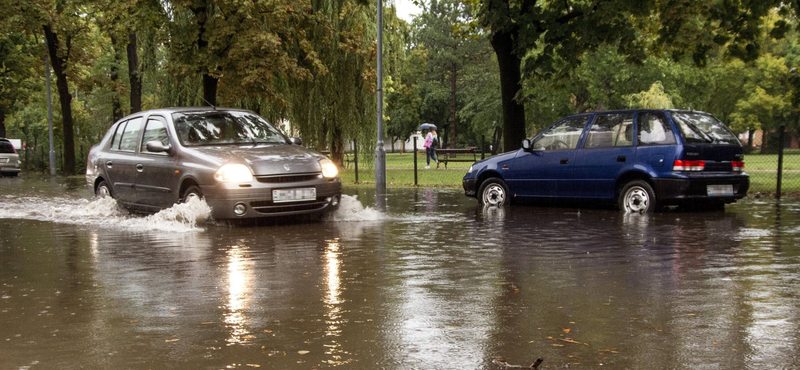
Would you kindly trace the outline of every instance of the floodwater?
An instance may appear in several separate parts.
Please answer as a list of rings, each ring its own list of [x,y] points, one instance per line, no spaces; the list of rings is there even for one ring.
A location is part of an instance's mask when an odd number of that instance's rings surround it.
[[[0,178],[0,369],[241,369],[258,368],[283,369],[501,369],[545,359],[539,368],[733,369],[798,368],[800,357],[800,202],[750,198],[728,207],[724,213],[663,213],[652,215],[624,215],[613,209],[587,209],[526,206],[484,210],[456,189],[390,189],[386,214],[374,210],[374,196],[366,189],[349,189],[339,212],[319,222],[242,225],[219,224],[208,220],[204,203],[188,204],[151,216],[128,215],[109,200],[91,200],[81,180],[55,182],[24,176],[16,179]]]

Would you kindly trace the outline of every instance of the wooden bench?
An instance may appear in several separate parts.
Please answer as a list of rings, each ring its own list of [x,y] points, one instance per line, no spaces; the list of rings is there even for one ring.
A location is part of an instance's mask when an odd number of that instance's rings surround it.
[[[445,149],[437,149],[436,152],[437,157],[440,163],[444,163],[446,169],[449,162],[468,162],[473,163],[477,161],[478,147],[469,147],[467,148]]]
[[[345,151],[343,160],[344,168],[349,168],[350,164],[352,164],[355,162],[355,158],[352,153],[348,152],[346,152]],[[318,152],[330,158],[330,154],[331,154],[329,150],[323,150]]]

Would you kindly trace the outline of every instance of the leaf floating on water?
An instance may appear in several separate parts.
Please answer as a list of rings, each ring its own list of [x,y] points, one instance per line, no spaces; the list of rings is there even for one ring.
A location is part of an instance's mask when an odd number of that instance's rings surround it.
[[[310,353],[310,351],[306,350],[301,350],[297,352],[299,353],[297,354],[304,355]]]
[[[568,333],[572,330],[569,328],[562,328],[562,331],[566,333]]]
[[[201,325],[207,325],[214,324],[214,322],[202,322]]]
[[[266,333],[272,333],[272,331],[268,329],[264,329],[263,332]]]
[[[130,323],[138,323],[138,320],[131,320]]]
[[[262,366],[258,364],[246,364],[246,366],[250,367],[259,368]]]
[[[181,339],[169,339],[164,341],[167,343],[176,342],[180,340]]]
[[[551,346],[558,347],[563,347],[566,345],[555,343],[554,343],[550,345],[553,345]]]

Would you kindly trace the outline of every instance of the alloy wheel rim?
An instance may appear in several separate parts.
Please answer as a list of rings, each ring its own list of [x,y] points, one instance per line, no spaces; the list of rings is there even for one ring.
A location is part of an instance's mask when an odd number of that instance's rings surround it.
[[[500,205],[504,204],[505,198],[505,191],[502,186],[497,184],[493,184],[488,186],[484,192],[484,198],[485,204],[492,205]]]
[[[650,202],[649,196],[647,192],[644,188],[640,187],[634,187],[629,189],[625,197],[625,206],[627,211],[640,213],[644,212],[648,209]]]
[[[195,199],[199,200],[200,198],[201,197],[197,194],[193,192],[191,193],[190,193],[185,196],[184,203],[188,203],[190,200]]]
[[[105,198],[110,196],[110,193],[107,187],[106,186],[103,186],[99,187],[97,192],[99,197],[101,198]]]

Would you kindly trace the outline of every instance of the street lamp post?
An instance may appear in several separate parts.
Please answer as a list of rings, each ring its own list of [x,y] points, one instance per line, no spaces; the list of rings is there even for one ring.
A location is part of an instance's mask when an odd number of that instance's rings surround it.
[[[375,169],[376,199],[379,207],[385,204],[386,184],[386,155],[384,147],[383,134],[383,104],[382,49],[382,33],[383,23],[382,0],[377,0],[377,140],[375,154]]]

